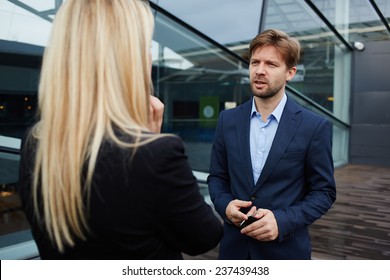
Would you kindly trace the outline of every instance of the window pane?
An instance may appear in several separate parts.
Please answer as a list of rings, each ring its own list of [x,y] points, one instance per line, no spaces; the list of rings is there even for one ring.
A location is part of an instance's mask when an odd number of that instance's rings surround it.
[[[159,12],[156,18],[156,26],[153,49],[153,76],[156,93],[163,101],[165,105],[165,111],[163,131],[178,134],[186,143],[191,167],[195,170],[208,172],[211,147],[219,112],[229,106],[234,106],[240,104],[251,96],[249,86],[247,64],[243,59],[224,51],[217,46],[196,34],[184,28]]]

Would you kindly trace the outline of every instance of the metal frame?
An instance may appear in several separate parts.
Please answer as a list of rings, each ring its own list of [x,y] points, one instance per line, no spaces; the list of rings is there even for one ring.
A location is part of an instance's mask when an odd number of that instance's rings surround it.
[[[390,33],[390,28],[389,24],[383,14],[380,10],[375,1],[373,0],[369,0],[369,1],[378,15],[382,22],[385,26],[388,32]]]

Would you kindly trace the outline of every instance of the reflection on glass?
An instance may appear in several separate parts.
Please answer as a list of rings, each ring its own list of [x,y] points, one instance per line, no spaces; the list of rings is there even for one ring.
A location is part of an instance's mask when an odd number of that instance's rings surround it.
[[[303,1],[291,1],[271,0],[267,9],[267,13],[265,29],[273,27],[280,28],[286,32],[292,34],[301,42],[302,48],[302,53],[300,65],[299,80],[293,80],[290,85],[304,94],[322,106],[332,111],[333,103],[328,101],[328,97],[333,96],[333,72],[334,40],[334,36],[320,19],[315,15],[313,11],[308,10],[306,3]],[[288,12],[294,5],[294,13]],[[277,17],[280,12],[284,12],[284,16]]]
[[[211,147],[219,112],[229,106],[241,104],[251,96],[248,84],[248,67],[244,60],[222,50],[217,46],[184,28],[162,14],[157,14],[156,21],[156,28],[152,50],[153,58],[153,76],[156,93],[163,101],[165,105],[165,111],[163,131],[178,134],[185,141],[191,167],[195,170],[208,172]]]
[[[344,1],[328,0],[313,0],[313,2],[317,7],[348,42],[354,42],[381,41],[390,39],[390,35],[381,21],[378,15],[369,1],[353,0]],[[381,12],[385,17],[389,18],[390,14],[390,2],[385,0],[376,0],[375,3],[380,8]]]
[[[21,208],[21,202],[19,197],[17,188],[19,164],[20,158],[19,154],[20,144],[20,139],[0,135],[0,252],[2,248],[6,247],[30,240],[31,240],[31,235],[29,231],[29,224],[25,218]],[[0,260],[3,258],[0,253]]]

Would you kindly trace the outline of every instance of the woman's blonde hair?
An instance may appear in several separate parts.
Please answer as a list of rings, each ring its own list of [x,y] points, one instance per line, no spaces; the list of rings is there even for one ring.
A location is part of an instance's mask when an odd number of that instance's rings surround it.
[[[37,151],[33,184],[35,209],[39,213],[39,201],[43,201],[42,213],[49,236],[60,251],[64,251],[65,246],[74,246],[76,238],[85,239],[89,230],[85,199],[89,197],[91,183],[98,153],[103,140],[108,139],[124,147],[136,147],[152,140],[142,137],[147,130],[149,107],[149,95],[151,91],[151,59],[150,54],[154,23],[148,1],[136,0],[66,0],[55,17],[50,40],[44,54],[39,90],[39,108],[40,120],[33,129],[32,134],[37,140]],[[115,135],[116,128],[128,135],[134,136],[135,142],[126,144]]]

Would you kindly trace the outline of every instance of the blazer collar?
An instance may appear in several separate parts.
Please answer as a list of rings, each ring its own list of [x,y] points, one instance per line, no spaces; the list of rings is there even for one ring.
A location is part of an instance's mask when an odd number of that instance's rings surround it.
[[[238,148],[243,164],[243,169],[248,182],[247,186],[250,193],[253,189],[254,184],[253,179],[251,160],[250,151],[249,132],[250,128],[250,118],[251,114],[252,102],[253,98],[237,108],[236,121],[236,131],[238,142]]]

